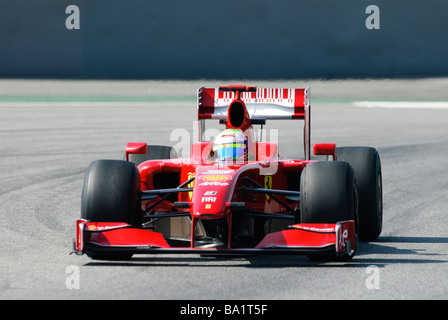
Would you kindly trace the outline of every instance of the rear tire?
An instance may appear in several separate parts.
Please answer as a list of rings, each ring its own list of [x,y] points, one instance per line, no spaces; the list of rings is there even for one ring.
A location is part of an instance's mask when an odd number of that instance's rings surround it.
[[[337,161],[347,161],[354,171],[359,200],[359,218],[360,240],[369,241],[375,241],[381,233],[382,229],[383,216],[382,193],[382,182],[381,163],[379,155],[375,149],[370,147],[338,147],[336,150]]]
[[[306,166],[302,173],[300,181],[300,191],[301,195],[300,206],[300,219],[301,223],[336,223],[340,221],[355,220],[356,238],[358,231],[357,224],[358,220],[357,213],[357,205],[358,203],[353,170],[348,163],[336,161],[313,162]],[[330,256],[310,255],[310,259],[323,259],[334,258],[333,254]],[[355,251],[350,255],[343,256],[342,259],[350,259],[355,255]]]

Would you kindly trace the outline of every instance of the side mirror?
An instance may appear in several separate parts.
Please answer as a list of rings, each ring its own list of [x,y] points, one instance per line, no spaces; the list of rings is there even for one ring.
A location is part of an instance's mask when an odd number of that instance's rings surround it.
[[[143,142],[128,142],[126,146],[126,161],[129,161],[129,154],[146,154],[147,152],[147,144]]]
[[[313,151],[314,155],[326,155],[328,160],[330,160],[329,158],[331,155],[332,159],[331,160],[335,161],[336,159],[336,145],[333,143],[320,143],[314,145],[314,149]]]

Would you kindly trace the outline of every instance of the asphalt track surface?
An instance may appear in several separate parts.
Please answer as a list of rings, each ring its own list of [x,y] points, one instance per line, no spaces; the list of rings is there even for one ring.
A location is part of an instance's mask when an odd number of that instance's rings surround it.
[[[362,243],[355,258],[349,262],[313,263],[303,256],[260,256],[248,258],[208,258],[197,255],[137,256],[129,262],[98,262],[83,256],[70,255],[75,229],[75,220],[80,216],[80,198],[84,171],[91,161],[102,158],[122,159],[125,145],[127,141],[145,141],[149,143],[175,145],[178,141],[170,141],[170,135],[176,128],[191,133],[196,112],[196,90],[200,85],[214,86],[225,83],[218,81],[165,82],[45,81],[0,80],[0,299],[263,299],[448,299],[448,116],[448,79],[424,79],[419,80],[348,81],[291,81],[287,82],[231,81],[264,87],[300,87],[311,84],[312,124],[312,142],[333,142],[339,145],[366,145],[375,147],[380,153],[383,171],[384,225],[382,234],[376,242]],[[286,121],[279,124],[280,153],[288,157],[301,157],[299,122]]]

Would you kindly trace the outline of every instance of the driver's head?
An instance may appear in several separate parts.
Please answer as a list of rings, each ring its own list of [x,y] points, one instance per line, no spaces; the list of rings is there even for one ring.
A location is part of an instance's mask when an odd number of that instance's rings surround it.
[[[219,134],[216,138],[213,145],[213,150],[215,158],[219,161],[233,162],[240,161],[248,161],[248,139],[241,130],[233,129],[226,129]]]

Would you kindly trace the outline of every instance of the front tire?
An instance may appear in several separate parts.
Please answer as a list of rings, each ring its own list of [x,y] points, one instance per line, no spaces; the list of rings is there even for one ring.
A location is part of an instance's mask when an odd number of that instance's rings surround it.
[[[91,163],[87,170],[84,181],[81,199],[81,218],[85,219],[92,222],[124,222],[136,227],[140,227],[140,219],[137,208],[138,201],[137,194],[140,189],[140,177],[137,168],[131,163],[125,161],[115,160],[98,160]]]
[[[136,227],[141,227],[141,215],[138,209],[138,199],[137,195],[140,188],[140,176],[138,171],[134,164],[125,161],[113,160],[99,160],[91,163],[87,170],[84,181],[81,199],[81,218],[93,222],[124,222]],[[87,256],[93,259],[106,260],[127,260],[131,258],[133,254],[107,254],[86,252]]]
[[[308,164],[303,170],[300,181],[300,223],[335,223],[350,220],[355,220],[355,239],[357,239],[358,229],[357,225],[358,219],[357,210],[358,206],[358,202],[353,170],[348,163],[336,161],[326,161],[322,162],[316,162]],[[310,255],[310,259],[325,259],[332,258],[335,256],[328,256]],[[343,260],[351,259],[355,254],[355,251],[350,255],[342,256]],[[356,242],[355,247],[358,247]]]

